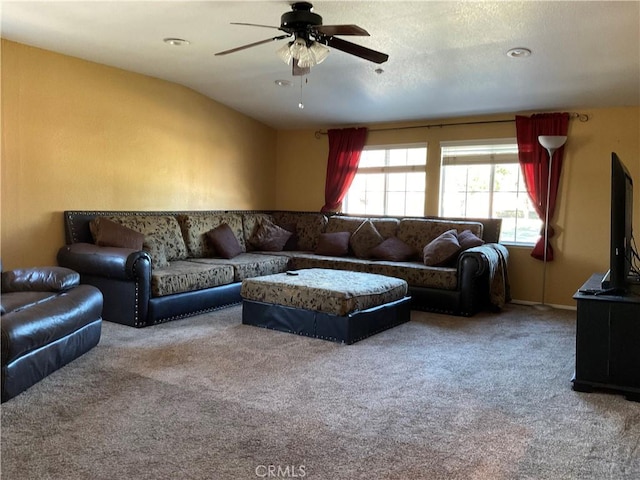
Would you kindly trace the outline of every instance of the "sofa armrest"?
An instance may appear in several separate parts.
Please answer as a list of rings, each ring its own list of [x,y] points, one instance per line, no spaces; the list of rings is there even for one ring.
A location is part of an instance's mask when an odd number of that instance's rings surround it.
[[[474,277],[484,275],[490,268],[489,259],[493,257],[493,250],[489,243],[468,249],[461,253],[459,257],[457,266],[459,275],[461,275],[464,270],[467,275],[471,274]]]
[[[93,244],[85,243],[76,243],[62,247],[58,252],[57,257],[59,265],[75,270],[81,274],[123,280],[142,280],[150,277],[151,265],[151,258],[148,252],[124,248],[98,246]]]
[[[461,254],[458,265],[458,274],[459,287],[463,292],[471,288],[474,294],[478,292],[488,300],[488,304],[498,309],[511,300],[509,282],[507,274],[509,253],[505,246],[498,243],[488,243],[481,246],[469,249]]]
[[[475,262],[474,263],[477,269],[477,275],[482,275],[488,270],[491,275],[494,276],[496,270],[500,268],[503,261],[506,262],[508,259],[508,250],[502,244],[496,243],[486,243],[486,244],[476,247],[471,248],[463,252],[460,256],[458,266],[459,272],[461,268],[461,264],[467,260],[467,264],[469,258],[474,258]]]

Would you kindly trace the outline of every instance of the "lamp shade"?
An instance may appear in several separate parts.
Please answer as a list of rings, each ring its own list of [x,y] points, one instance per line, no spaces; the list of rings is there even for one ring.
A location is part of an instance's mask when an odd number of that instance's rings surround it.
[[[538,136],[538,140],[541,146],[548,150],[552,150],[554,151],[564,145],[567,139],[567,136],[540,135],[542,136]]]

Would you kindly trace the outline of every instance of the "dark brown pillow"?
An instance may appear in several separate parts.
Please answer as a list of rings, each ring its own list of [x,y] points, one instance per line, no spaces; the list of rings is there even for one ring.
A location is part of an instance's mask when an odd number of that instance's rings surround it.
[[[315,251],[315,254],[329,256],[344,256],[348,254],[349,240],[351,235],[350,232],[334,232],[330,233],[322,233],[319,238],[318,245]]]
[[[233,232],[227,223],[223,223],[217,227],[207,232],[206,235],[215,249],[218,255],[223,258],[230,259],[235,257],[242,253],[242,248],[239,243]]]
[[[462,251],[466,250],[470,248],[480,246],[484,244],[485,242],[474,234],[474,233],[469,230],[465,230],[457,235],[457,239],[460,245]]]
[[[404,242],[396,237],[389,237],[377,246],[370,250],[369,254],[371,258],[390,261],[408,261],[415,257],[417,253],[414,248]]]
[[[356,257],[361,258],[369,258],[370,250],[380,244],[384,239],[370,220],[364,220],[350,237],[349,244]]]
[[[257,250],[266,251],[283,251],[284,246],[292,235],[292,233],[268,220],[264,219],[257,227],[248,242]]]
[[[425,265],[430,266],[445,266],[451,261],[457,257],[457,255],[460,251],[460,245],[457,239],[457,231],[454,228],[441,234],[424,247],[423,252],[423,260]]]
[[[294,251],[298,250],[298,244],[297,225],[294,223],[278,223],[278,227],[279,226],[284,229],[291,233],[291,235],[283,247],[283,251]]]
[[[90,229],[96,245],[135,249],[136,250],[142,250],[145,237],[144,234],[102,217],[97,217],[90,222]]]

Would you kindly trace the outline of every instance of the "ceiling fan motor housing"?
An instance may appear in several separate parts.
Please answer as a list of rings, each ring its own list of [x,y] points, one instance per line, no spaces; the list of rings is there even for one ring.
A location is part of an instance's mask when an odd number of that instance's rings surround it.
[[[293,33],[297,35],[302,34],[303,36],[309,32],[309,27],[322,25],[322,17],[319,15],[311,12],[312,4],[307,2],[299,2],[292,4],[292,11],[284,13],[281,17],[281,29],[288,32]]]
[[[350,24],[340,25],[323,25],[321,16],[312,12],[313,6],[308,2],[295,2],[291,4],[291,11],[281,15],[281,27],[266,25],[246,23],[234,23],[240,25],[277,29],[286,33],[286,34],[247,44],[221,52],[216,53],[216,55],[225,55],[274,41],[281,40],[293,36],[295,42],[289,42],[287,47],[291,47],[295,43],[299,48],[302,39],[308,48],[314,50],[322,49],[317,44],[325,45],[375,63],[385,63],[388,59],[388,55],[336,37],[341,35],[360,36],[369,36],[368,32],[359,26]],[[288,52],[285,47],[282,57],[288,64],[289,58],[285,59]]]

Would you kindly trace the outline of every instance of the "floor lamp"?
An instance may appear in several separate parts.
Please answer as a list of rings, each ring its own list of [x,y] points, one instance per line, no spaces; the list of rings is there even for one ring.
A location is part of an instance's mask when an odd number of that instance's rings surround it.
[[[551,183],[551,175],[553,163],[553,158],[555,151],[564,145],[567,139],[567,136],[560,136],[542,135],[537,137],[540,145],[546,149],[549,155],[548,176],[546,198],[546,207],[544,227],[544,240],[543,263],[542,290],[542,303],[534,306],[539,309],[544,310],[552,308],[545,304],[546,281],[547,253],[549,222],[549,206]]]

